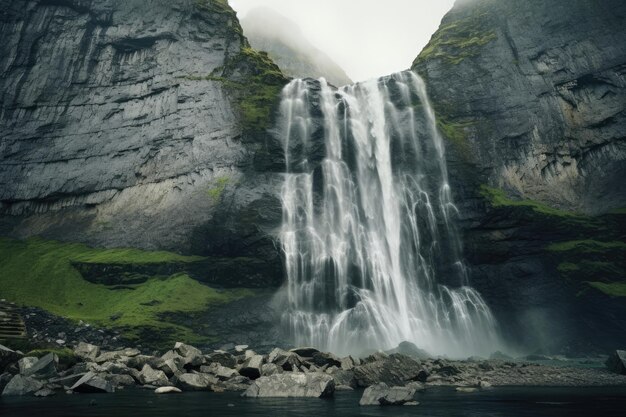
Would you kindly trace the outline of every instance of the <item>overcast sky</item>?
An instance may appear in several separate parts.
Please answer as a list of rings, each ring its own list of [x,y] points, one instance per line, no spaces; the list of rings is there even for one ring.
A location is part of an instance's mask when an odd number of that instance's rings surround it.
[[[360,81],[388,74],[409,68],[413,60],[428,41],[438,26],[444,14],[452,7],[454,0],[228,0],[232,7],[237,11],[240,18],[253,8],[261,6],[270,7],[298,24],[311,43],[326,53],[345,70],[354,81]]]

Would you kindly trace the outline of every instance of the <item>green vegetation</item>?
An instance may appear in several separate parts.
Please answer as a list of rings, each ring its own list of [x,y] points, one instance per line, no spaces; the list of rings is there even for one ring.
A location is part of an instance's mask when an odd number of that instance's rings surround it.
[[[488,31],[484,30],[487,13],[481,11],[477,8],[470,16],[454,21],[450,23],[442,24],[437,31],[432,37],[427,45],[421,52],[414,62],[413,66],[417,65],[420,61],[424,61],[434,59],[439,59],[448,64],[457,65],[465,59],[478,54],[483,46],[496,39],[498,35],[493,31]]]
[[[59,359],[59,363],[63,365],[70,366],[74,365],[78,362],[78,358],[71,349],[67,348],[45,348],[41,349],[36,349],[28,352],[25,356],[40,358],[50,353],[56,354]]]
[[[510,206],[517,206],[530,207],[536,212],[551,216],[554,216],[570,218],[578,218],[583,219],[586,217],[575,213],[554,208],[542,203],[532,200],[511,200],[506,194],[504,190],[490,187],[486,185],[481,185],[480,190],[481,195],[487,199],[493,207]]]
[[[611,283],[595,282],[588,282],[587,284],[593,288],[594,288],[609,296],[622,297],[626,297],[626,282],[615,282]]]
[[[555,243],[548,246],[548,250],[557,252],[570,251],[574,251],[578,253],[603,253],[610,249],[622,250],[626,250],[626,242],[614,241],[607,242],[592,240],[576,240],[574,241],[570,241]]]
[[[207,191],[208,195],[214,203],[219,202],[224,191],[230,180],[230,178],[226,176],[221,176],[223,177],[219,177],[214,181],[215,185]]]
[[[0,238],[0,296],[16,303],[39,307],[61,316],[74,320],[82,320],[109,327],[120,327],[127,338],[137,338],[138,332],[147,330],[159,335],[158,341],[169,344],[176,339],[183,339],[192,342],[202,342],[191,329],[167,321],[167,314],[200,312],[206,310],[209,306],[228,302],[254,294],[250,291],[237,289],[220,291],[204,285],[184,274],[178,274],[167,277],[151,277],[145,282],[118,289],[86,281],[72,265],[73,262],[87,262],[141,264],[173,261],[182,262],[192,262],[204,258],[188,257],[166,252],[148,252],[131,249],[93,249],[81,244],[53,242],[35,238],[24,241]],[[113,320],[112,316],[120,317]]]
[[[565,274],[568,273],[580,270],[580,267],[575,264],[568,262],[563,262],[558,265],[557,270],[560,272]]]
[[[224,66],[217,69],[211,74],[204,76],[191,75],[182,78],[193,81],[216,81],[222,83],[230,93],[241,114],[244,131],[248,133],[255,133],[264,132],[270,126],[273,113],[277,107],[281,91],[287,81],[277,65],[271,59],[266,52],[255,50],[249,47],[243,47],[238,55],[228,58]]]
[[[461,155],[466,156],[470,154],[469,144],[467,140],[467,134],[466,130],[476,124],[473,122],[450,122],[442,117],[437,117],[437,126],[442,135],[451,142],[456,149],[460,151]]]

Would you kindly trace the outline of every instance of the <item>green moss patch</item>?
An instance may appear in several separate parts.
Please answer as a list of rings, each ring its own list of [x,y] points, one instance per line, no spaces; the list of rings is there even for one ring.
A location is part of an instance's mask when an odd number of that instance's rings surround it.
[[[612,283],[596,282],[588,282],[587,284],[591,287],[602,292],[607,295],[617,297],[626,297],[626,282],[616,282]]]
[[[253,294],[251,290],[233,289],[220,291],[202,284],[183,273],[165,277],[150,277],[143,283],[116,288],[86,281],[72,265],[73,262],[119,262],[134,264],[174,261],[179,262],[190,262],[203,258],[187,257],[167,252],[149,252],[131,249],[94,249],[81,244],[63,243],[34,238],[24,241],[0,238],[0,296],[18,304],[39,307],[66,318],[91,322],[103,326],[120,328],[128,338],[137,338],[137,328],[152,329],[162,337],[156,338],[166,344],[178,338],[192,342],[198,342],[202,339],[195,336],[193,330],[167,321],[167,314],[204,311],[211,306],[229,302]]]
[[[548,246],[548,250],[557,252],[572,251],[579,253],[603,253],[609,250],[615,250],[622,251],[626,250],[626,243],[621,241],[613,241],[607,242],[592,240],[573,240],[575,241],[570,241],[555,243]]]
[[[497,38],[495,31],[485,30],[488,13],[484,12],[477,6],[474,11],[470,16],[447,23],[442,24],[432,37],[429,42],[416,59],[413,64],[414,67],[421,61],[425,61],[434,59],[438,59],[447,64],[454,65],[458,64],[467,58],[476,55],[480,52],[481,48]]]
[[[564,217],[573,219],[578,218],[582,220],[587,218],[579,214],[551,207],[543,203],[528,199],[520,200],[513,200],[507,196],[504,190],[490,187],[486,185],[481,185],[480,190],[481,195],[487,199],[493,207],[509,206],[528,207],[536,212],[551,216]]]
[[[466,156],[470,155],[469,143],[467,139],[467,129],[468,129],[475,125],[475,122],[451,122],[442,117],[437,117],[437,127],[444,137],[449,140],[456,149],[460,152],[462,156]]]
[[[230,180],[229,177],[224,176],[215,179],[213,186],[207,190],[207,194],[211,199],[215,203],[219,202],[224,191]]]

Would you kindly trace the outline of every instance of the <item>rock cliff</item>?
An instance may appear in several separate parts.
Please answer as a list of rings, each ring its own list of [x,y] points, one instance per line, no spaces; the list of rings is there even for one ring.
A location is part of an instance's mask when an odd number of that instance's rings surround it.
[[[0,17],[0,90],[2,94],[0,113],[0,234],[24,238],[35,235],[58,240],[79,241],[98,246],[161,249],[223,257],[232,256],[260,258],[280,270],[277,253],[266,231],[260,232],[261,219],[274,216],[276,201],[265,144],[264,131],[284,78],[267,56],[251,49],[231,8],[225,0],[132,0],[24,0],[3,2]]]
[[[447,156],[452,183],[465,231],[465,251],[472,268],[472,280],[494,308],[509,339],[526,344],[526,348],[574,352],[610,348],[612,344],[624,342],[624,318],[623,290],[626,224],[622,207],[626,206],[626,191],[623,179],[626,173],[626,3],[614,0],[600,2],[580,0],[566,2],[494,0],[459,0],[443,20],[439,29],[415,61],[412,68],[425,78],[437,113],[440,131],[447,137]]]

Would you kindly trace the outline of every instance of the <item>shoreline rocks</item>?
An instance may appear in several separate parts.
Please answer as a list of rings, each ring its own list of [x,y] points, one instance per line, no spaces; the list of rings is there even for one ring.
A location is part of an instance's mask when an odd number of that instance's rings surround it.
[[[251,386],[242,394],[242,397],[257,398],[288,398],[307,397],[318,398],[333,397],[335,389],[335,381],[331,376],[320,373],[286,373],[261,377],[253,382]]]

